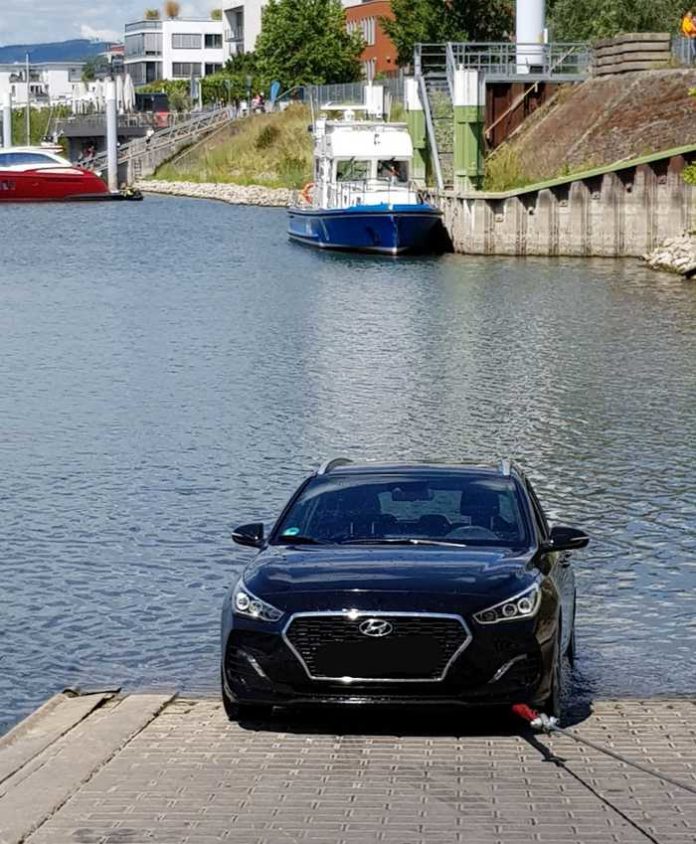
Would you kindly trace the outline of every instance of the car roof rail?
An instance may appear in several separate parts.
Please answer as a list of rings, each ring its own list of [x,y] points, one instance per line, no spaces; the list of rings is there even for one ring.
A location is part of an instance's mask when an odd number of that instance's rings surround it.
[[[352,464],[353,461],[348,458],[342,457],[335,457],[337,458],[330,459],[324,462],[317,471],[317,475],[324,475],[339,467]]]

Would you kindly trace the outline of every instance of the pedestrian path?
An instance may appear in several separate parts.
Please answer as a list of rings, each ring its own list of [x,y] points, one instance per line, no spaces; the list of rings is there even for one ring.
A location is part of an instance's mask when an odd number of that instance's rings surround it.
[[[291,842],[417,844],[524,844],[538,842],[692,844],[696,839],[696,796],[636,771],[562,736],[535,736],[517,732],[519,723],[502,715],[485,719],[470,709],[444,715],[428,710],[410,714],[348,712],[278,716],[264,723],[228,723],[217,699],[190,700],[150,694],[118,697],[106,693],[84,697],[58,696],[0,741],[0,843],[5,844],[207,844],[213,842],[284,844]],[[684,700],[596,701],[589,715],[572,727],[579,733],[682,781],[696,785],[696,701]]]

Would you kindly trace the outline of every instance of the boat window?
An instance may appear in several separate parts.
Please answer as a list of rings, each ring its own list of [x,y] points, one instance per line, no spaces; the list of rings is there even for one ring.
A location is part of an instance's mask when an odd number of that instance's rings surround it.
[[[55,165],[57,162],[49,156],[39,153],[17,152],[15,153],[7,153],[0,156],[0,166],[11,166],[35,164],[50,164]]]
[[[360,160],[349,159],[351,160],[338,161],[336,167],[336,177],[337,181],[352,181],[369,179],[370,173],[370,161]]]
[[[385,160],[379,161],[377,167],[377,178],[393,180],[397,182],[408,182],[408,171],[407,162],[393,159]]]

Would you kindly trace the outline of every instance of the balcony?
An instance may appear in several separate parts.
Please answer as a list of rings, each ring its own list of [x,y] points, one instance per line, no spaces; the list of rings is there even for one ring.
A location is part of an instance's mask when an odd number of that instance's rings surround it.
[[[242,43],[244,40],[244,31],[243,27],[237,27],[225,30],[225,41],[229,43]]]
[[[146,30],[151,31],[161,31],[162,27],[162,20],[146,20],[127,24],[125,26],[125,33],[144,31]]]

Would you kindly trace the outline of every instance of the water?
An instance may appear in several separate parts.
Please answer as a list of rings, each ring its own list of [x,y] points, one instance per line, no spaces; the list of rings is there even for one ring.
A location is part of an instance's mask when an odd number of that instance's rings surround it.
[[[580,657],[574,679],[576,694],[588,696],[678,694],[696,691],[696,489],[693,445],[696,440],[696,284],[645,271],[637,262],[489,259],[452,256],[397,261],[316,253],[286,242],[284,212],[151,197],[139,205],[0,207],[2,270],[0,277],[0,567],[0,731],[65,685],[162,688],[214,693],[218,682],[218,615],[224,591],[249,555],[229,540],[232,526],[260,517],[269,521],[309,468],[328,455],[407,458],[514,455],[527,466],[553,519],[585,527],[594,537],[589,550],[578,556]]]

